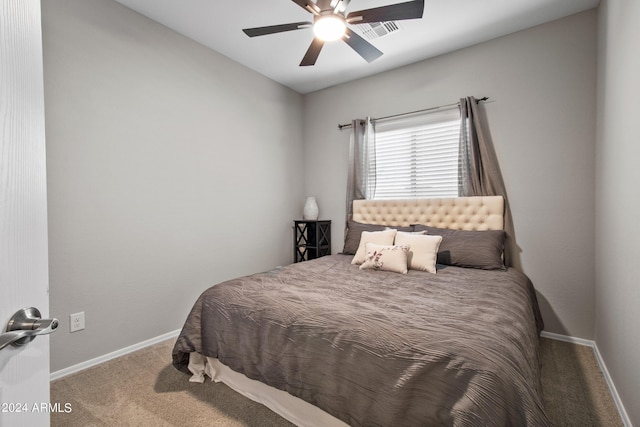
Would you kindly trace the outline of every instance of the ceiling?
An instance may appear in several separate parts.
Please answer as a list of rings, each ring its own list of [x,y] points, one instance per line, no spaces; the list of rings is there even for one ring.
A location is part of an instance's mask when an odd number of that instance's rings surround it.
[[[423,19],[398,21],[400,30],[369,41],[385,54],[369,64],[342,41],[325,44],[315,66],[300,68],[299,64],[313,38],[312,29],[308,28],[282,33],[250,38],[241,31],[248,28],[312,20],[312,15],[290,0],[115,0],[120,3],[256,71],[300,93],[307,93],[423,60],[543,23],[596,7],[600,0],[426,0]],[[402,2],[407,0],[351,0],[347,12],[360,10]],[[350,27],[362,35],[362,25]]]

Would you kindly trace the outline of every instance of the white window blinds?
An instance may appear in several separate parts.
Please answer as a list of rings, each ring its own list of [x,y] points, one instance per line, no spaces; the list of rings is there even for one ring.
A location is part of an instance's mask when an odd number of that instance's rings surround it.
[[[370,178],[375,180],[375,193],[372,199],[432,198],[437,197],[458,197],[458,153],[460,122],[460,114],[457,108],[447,110],[424,113],[407,117],[388,119],[375,123],[375,155],[370,156]]]

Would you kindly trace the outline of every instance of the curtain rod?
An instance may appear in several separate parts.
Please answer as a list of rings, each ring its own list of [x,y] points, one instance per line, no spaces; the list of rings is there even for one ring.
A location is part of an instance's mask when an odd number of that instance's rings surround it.
[[[376,118],[371,119],[374,121],[404,116],[413,114],[423,112],[459,105],[459,101],[455,103],[447,104],[414,111]],[[350,122],[346,124],[338,124],[339,131],[345,128],[349,128],[353,126]],[[489,99],[488,97],[477,98],[475,102],[486,101]]]

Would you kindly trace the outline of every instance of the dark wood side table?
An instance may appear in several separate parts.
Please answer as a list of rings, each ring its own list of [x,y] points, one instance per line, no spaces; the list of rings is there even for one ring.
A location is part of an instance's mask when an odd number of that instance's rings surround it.
[[[295,220],[294,223],[293,247],[294,253],[294,263],[310,260],[331,254],[331,220]]]

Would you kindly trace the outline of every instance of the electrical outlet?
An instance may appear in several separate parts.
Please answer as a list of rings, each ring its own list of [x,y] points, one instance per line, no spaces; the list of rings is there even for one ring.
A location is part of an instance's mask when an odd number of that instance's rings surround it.
[[[74,332],[82,330],[86,329],[85,328],[85,313],[83,312],[78,312],[80,313],[70,314],[70,320],[69,318],[70,324],[70,332]]]

